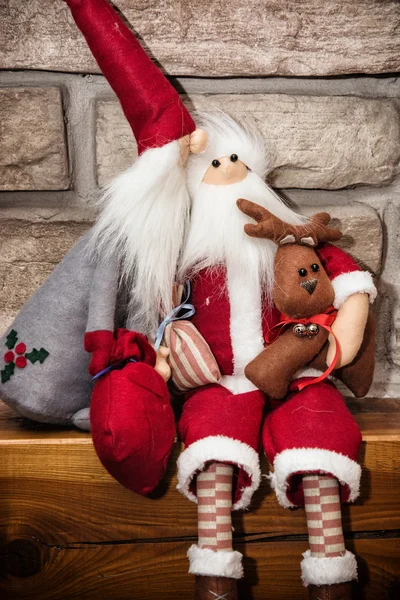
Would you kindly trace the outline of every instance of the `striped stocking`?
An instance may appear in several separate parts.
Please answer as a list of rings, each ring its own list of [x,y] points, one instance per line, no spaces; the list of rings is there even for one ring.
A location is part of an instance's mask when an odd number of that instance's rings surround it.
[[[336,557],[345,555],[345,549],[341,518],[341,510],[338,481],[330,476],[314,475],[303,477],[303,485],[309,540],[311,555],[315,557]]]
[[[232,551],[232,524],[231,520],[232,498],[232,481],[233,467],[222,463],[213,462],[206,467],[197,477],[198,517],[198,543],[199,547],[206,548],[216,551]]]

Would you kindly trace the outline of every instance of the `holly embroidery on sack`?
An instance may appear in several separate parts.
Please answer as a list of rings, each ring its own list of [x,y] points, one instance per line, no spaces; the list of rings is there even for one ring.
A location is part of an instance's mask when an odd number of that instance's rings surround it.
[[[16,331],[13,329],[12,329],[6,338],[6,346],[11,350],[15,345],[18,340],[18,336]]]
[[[20,368],[25,368],[28,360],[33,364],[39,361],[42,365],[49,354],[49,352],[43,348],[38,349],[34,348],[28,353],[26,351],[26,344],[22,342],[17,344],[18,338],[18,334],[13,328],[6,338],[6,346],[9,350],[4,355],[5,367],[0,371],[1,381],[3,384],[10,380],[10,378],[15,374],[15,367]]]
[[[13,362],[11,363],[6,365],[4,369],[1,372],[1,382],[4,383],[8,381],[14,373],[15,368],[15,364]]]
[[[43,348],[42,347],[39,351],[35,348],[33,348],[33,350],[25,355],[28,360],[33,364],[38,361],[42,364],[49,354],[50,353]]]

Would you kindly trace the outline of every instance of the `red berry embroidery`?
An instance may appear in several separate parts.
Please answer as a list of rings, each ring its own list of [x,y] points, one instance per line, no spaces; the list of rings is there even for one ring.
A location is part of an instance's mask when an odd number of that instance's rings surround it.
[[[14,359],[14,352],[10,351],[9,351],[5,353],[4,357],[4,361],[7,363],[11,363]]]
[[[13,328],[7,336],[5,344],[8,349],[4,356],[4,360],[6,364],[2,370],[0,370],[0,379],[3,384],[10,380],[10,378],[14,375],[15,367],[22,369],[27,366],[27,359],[33,364],[39,361],[40,365],[44,362],[50,353],[42,347],[38,351],[35,347],[28,353],[26,353],[26,344],[22,342],[17,344],[18,338],[18,334]],[[13,350],[20,356],[15,357]]]
[[[15,352],[19,355],[23,355],[26,351],[26,344],[22,342],[15,347]]]
[[[25,368],[27,364],[27,361],[25,357],[24,356],[20,356],[16,359],[15,363],[18,368]]]

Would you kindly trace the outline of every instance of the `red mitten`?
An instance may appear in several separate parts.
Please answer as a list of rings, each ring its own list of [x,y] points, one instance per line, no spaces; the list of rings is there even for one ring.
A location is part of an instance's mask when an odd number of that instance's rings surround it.
[[[110,366],[114,368],[100,376],[96,381],[92,394],[90,413],[93,442],[97,453],[102,463],[112,476],[124,486],[140,494],[148,494],[155,488],[164,474],[175,436],[174,416],[170,403],[169,393],[165,380],[153,369],[157,355],[144,336],[125,330],[118,330],[116,339],[112,338],[103,331],[87,333],[85,339],[86,350],[94,352],[89,370],[93,375]],[[138,362],[126,362],[132,360]]]

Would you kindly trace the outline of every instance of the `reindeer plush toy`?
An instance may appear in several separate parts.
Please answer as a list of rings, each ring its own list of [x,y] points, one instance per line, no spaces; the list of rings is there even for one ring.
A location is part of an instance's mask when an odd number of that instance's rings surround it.
[[[325,371],[319,378],[308,381],[306,385],[323,379],[333,372],[335,377],[343,381],[350,390],[358,397],[365,395],[371,385],[374,368],[374,323],[370,314],[362,345],[354,361],[349,365],[341,369],[334,370],[340,351],[337,341],[336,354],[328,369],[326,364],[329,335],[334,336],[331,327],[337,312],[333,307],[334,291],[329,278],[315,249],[318,244],[339,240],[342,235],[338,228],[329,227],[330,215],[324,212],[315,214],[308,223],[301,225],[290,225],[280,220],[263,207],[244,199],[239,199],[238,206],[242,212],[256,220],[258,224],[245,224],[245,231],[249,236],[272,239],[278,246],[274,263],[275,278],[273,293],[274,304],[281,314],[280,322],[269,333],[266,347],[245,369],[246,377],[271,398],[281,399],[285,397],[296,373],[305,366]]]

